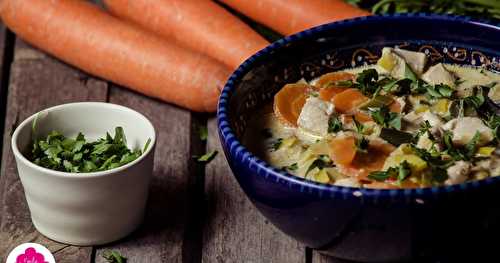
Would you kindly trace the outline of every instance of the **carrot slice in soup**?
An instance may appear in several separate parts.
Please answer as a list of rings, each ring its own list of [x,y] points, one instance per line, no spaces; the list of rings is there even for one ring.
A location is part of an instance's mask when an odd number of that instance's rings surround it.
[[[329,101],[336,95],[346,90],[346,87],[340,87],[335,85],[336,82],[341,81],[345,81],[349,80],[354,81],[355,79],[355,75],[345,72],[331,72],[333,73],[328,73],[320,77],[315,84],[315,88],[316,87],[320,89],[319,94],[320,99],[327,101]]]
[[[367,114],[362,112],[357,112],[353,115],[344,115],[344,119],[346,123],[351,123],[353,120],[353,116],[355,117],[357,122],[363,123],[371,121],[373,121],[373,120],[370,115]]]
[[[320,88],[324,88],[333,86],[337,86],[334,84],[339,81],[345,81],[349,80],[354,81],[356,77],[355,76],[355,75],[350,73],[344,72],[333,72],[322,75],[315,84],[316,87]]]
[[[353,137],[338,137],[331,140],[329,144],[330,148],[330,158],[337,164],[343,165],[347,165],[351,164],[355,157],[356,153],[355,138]]]
[[[402,109],[401,104],[399,102],[396,101],[392,102],[389,106],[389,110],[392,112],[401,113]]]
[[[360,105],[368,100],[369,100],[369,98],[365,96],[357,89],[350,88],[334,96],[332,100],[335,106],[336,111],[342,113],[351,113]]]
[[[278,119],[284,124],[288,126],[297,127],[297,120],[299,116],[306,99],[307,90],[309,89],[309,86],[305,84],[287,84],[275,95],[274,100],[274,112]]]
[[[395,147],[389,144],[381,143],[370,143],[368,149],[367,153],[363,153],[357,154],[352,163],[352,167],[360,169],[364,169],[369,172],[381,170],[383,167],[386,159],[391,152],[395,150]]]
[[[333,85],[333,87],[329,87],[321,88],[319,92],[319,98],[325,101],[331,101],[332,98],[336,95],[346,90],[345,89],[345,88],[334,87]]]

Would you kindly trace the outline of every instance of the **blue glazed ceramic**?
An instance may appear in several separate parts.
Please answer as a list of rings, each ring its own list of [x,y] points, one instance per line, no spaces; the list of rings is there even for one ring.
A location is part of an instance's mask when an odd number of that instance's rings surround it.
[[[452,261],[469,257],[478,262],[500,262],[487,257],[497,250],[495,242],[487,242],[489,235],[498,240],[500,214],[500,177],[450,186],[419,189],[387,190],[361,189],[328,185],[304,180],[269,165],[247,150],[239,140],[246,129],[246,123],[256,110],[271,100],[273,96],[285,83],[294,82],[303,77],[309,80],[324,73],[360,65],[375,63],[383,46],[399,46],[406,49],[424,51],[432,61],[482,66],[490,70],[500,72],[500,28],[461,17],[418,14],[365,17],[322,25],[279,40],[251,57],[238,68],[228,81],[220,97],[217,114],[220,137],[227,158],[235,177],[246,194],[264,216],[285,233],[309,246],[322,252],[340,258],[365,262],[413,261],[425,263],[429,260]]]

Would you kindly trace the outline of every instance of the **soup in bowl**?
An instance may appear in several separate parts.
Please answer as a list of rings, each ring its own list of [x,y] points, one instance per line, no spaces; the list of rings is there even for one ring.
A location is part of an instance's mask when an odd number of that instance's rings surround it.
[[[360,18],[323,25],[279,40],[250,58],[237,69],[227,83],[220,97],[218,109],[218,126],[222,144],[233,173],[245,193],[263,215],[282,231],[307,245],[324,253],[345,259],[367,262],[463,258],[470,254],[476,259],[487,254],[475,252],[487,250],[488,242],[481,242],[498,229],[500,214],[496,200],[500,197],[500,181],[498,163],[498,88],[500,65],[500,28],[459,17],[418,14]]]

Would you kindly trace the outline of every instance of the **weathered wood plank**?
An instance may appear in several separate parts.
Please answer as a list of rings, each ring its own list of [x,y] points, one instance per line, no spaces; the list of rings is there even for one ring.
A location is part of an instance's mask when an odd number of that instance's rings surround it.
[[[183,238],[187,220],[188,188],[190,149],[191,117],[190,112],[121,88],[111,87],[109,102],[126,106],[134,109],[144,114],[154,124],[157,134],[157,140],[153,180],[150,189],[145,221],[135,233],[121,241],[97,249],[95,263],[105,262],[101,255],[104,250],[111,249],[119,251],[132,262],[183,262],[182,252]]]
[[[10,65],[12,61],[14,40],[15,38],[13,34],[9,32],[5,26],[0,23],[0,121],[0,131],[4,132],[3,131],[4,126],[5,122],[6,104],[7,100],[7,92],[10,73]],[[0,139],[0,149],[2,149],[2,142]]]
[[[205,178],[208,207],[206,223],[204,230],[203,262],[290,262],[305,262],[305,250],[304,246],[279,231],[259,213],[247,198],[236,182],[224,157],[222,151],[217,133],[216,120],[211,118],[208,126],[209,130],[208,149],[217,149],[221,154],[207,165]]]
[[[6,254],[14,247],[25,242],[36,242],[44,245],[54,252],[57,262],[90,262],[92,250],[90,247],[72,247],[49,240],[37,232],[32,224],[23,189],[18,176],[14,158],[10,146],[11,135],[17,124],[32,114],[42,109],[59,104],[78,101],[106,101],[107,86],[105,82],[90,78],[85,74],[58,61],[28,46],[20,41],[16,42],[14,59],[11,69],[7,107],[6,124],[4,129],[2,163],[0,181],[0,259],[2,263]]]
[[[316,251],[313,251],[312,263],[348,263],[352,261],[347,261],[324,255]]]

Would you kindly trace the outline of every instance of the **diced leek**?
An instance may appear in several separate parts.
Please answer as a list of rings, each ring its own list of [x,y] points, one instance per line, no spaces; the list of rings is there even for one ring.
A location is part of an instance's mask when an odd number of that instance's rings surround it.
[[[287,148],[292,146],[297,142],[297,138],[293,136],[282,140],[280,147],[285,147]]]
[[[423,113],[429,110],[429,106],[425,105],[420,105],[415,108],[415,113],[420,114],[418,113]]]
[[[396,62],[393,56],[390,52],[384,52],[379,60],[377,61],[377,65],[390,72],[391,71],[392,71],[396,64]]]
[[[449,108],[451,101],[447,99],[439,99],[432,107],[433,112],[437,113],[441,115],[443,114],[447,114],[449,112]]]
[[[496,148],[495,147],[491,147],[483,146],[485,147],[481,147],[478,149],[476,154],[480,157],[489,157],[494,152]]]
[[[428,167],[427,162],[426,162],[416,155],[412,154],[395,154],[397,155],[392,155],[386,160],[386,164],[383,166],[392,167],[396,166],[400,164],[404,161],[407,161],[410,166],[411,169],[413,174],[419,173]]]
[[[379,108],[385,106],[389,106],[394,100],[392,97],[383,95],[377,95],[362,105],[361,104],[360,109],[365,110],[371,108]]]
[[[320,171],[313,175],[314,180],[321,183],[327,183],[331,180],[330,179],[326,170],[325,169],[321,169]]]

